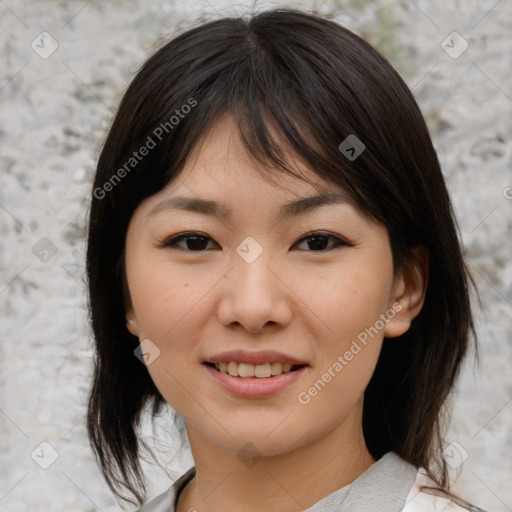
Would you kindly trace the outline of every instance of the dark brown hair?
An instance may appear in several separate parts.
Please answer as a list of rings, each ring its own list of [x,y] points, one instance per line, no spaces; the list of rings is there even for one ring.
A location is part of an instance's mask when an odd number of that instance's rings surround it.
[[[111,489],[121,498],[127,490],[142,504],[145,488],[140,463],[142,441],[139,430],[142,408],[150,403],[155,414],[164,401],[143,364],[133,355],[139,341],[126,330],[123,285],[125,233],[133,213],[143,199],[156,193],[178,175],[191,151],[223,112],[232,114],[248,153],[260,163],[262,172],[283,172],[298,176],[288,165],[290,151],[320,177],[345,189],[359,208],[388,228],[395,270],[403,268],[411,259],[411,248],[424,245],[429,251],[429,280],[424,307],[404,336],[384,341],[380,359],[365,394],[363,428],[368,449],[377,460],[391,450],[417,467],[425,467],[440,486],[447,488],[447,469],[442,457],[442,407],[453,386],[474,331],[469,296],[470,279],[462,255],[455,218],[440,167],[426,124],[410,90],[388,61],[366,41],[329,19],[295,10],[281,9],[266,11],[249,18],[235,17],[212,21],[187,31],[165,44],[144,63],[124,95],[99,158],[93,189],[88,237],[87,268],[92,324],[95,342],[95,369],[88,411],[88,433],[96,457]],[[337,146],[352,134],[365,144],[365,151],[350,161]],[[149,144],[148,136],[155,144],[143,158],[132,160],[141,147]],[[270,135],[275,128],[287,147]]]

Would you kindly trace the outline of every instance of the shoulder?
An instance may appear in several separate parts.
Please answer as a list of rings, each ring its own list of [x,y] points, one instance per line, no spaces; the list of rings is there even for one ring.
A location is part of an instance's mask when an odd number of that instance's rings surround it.
[[[185,486],[195,475],[195,466],[193,466],[186,471],[176,480],[174,482],[169,489],[135,511],[136,512],[175,512],[176,504],[175,502],[177,497]]]
[[[427,476],[424,470],[420,469],[417,473],[415,481],[409,492],[404,506],[401,512],[467,512],[467,510],[456,504],[446,497],[432,494],[427,490],[422,489],[426,486],[437,487]]]
[[[136,512],[174,512],[174,493],[172,487],[169,490],[158,496],[135,511]]]

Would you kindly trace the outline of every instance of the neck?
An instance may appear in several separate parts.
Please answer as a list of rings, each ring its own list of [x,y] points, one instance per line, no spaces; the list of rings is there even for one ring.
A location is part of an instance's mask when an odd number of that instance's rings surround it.
[[[195,429],[187,426],[190,445],[196,468],[196,476],[185,488],[179,498],[177,512],[184,512],[192,510],[199,512],[212,512],[222,510],[243,510],[247,512],[261,512],[265,511],[296,512],[310,507],[331,493],[349,484],[376,462],[367,449],[359,422],[359,431],[355,437],[347,425],[342,425],[321,438],[297,449],[279,455],[263,456],[246,465],[242,464],[236,453],[213,442]]]

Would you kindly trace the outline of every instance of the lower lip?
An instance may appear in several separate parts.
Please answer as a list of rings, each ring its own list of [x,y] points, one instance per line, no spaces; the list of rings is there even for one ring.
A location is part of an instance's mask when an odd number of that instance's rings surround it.
[[[275,394],[298,381],[303,374],[307,367],[302,367],[294,371],[271,377],[266,378],[248,377],[249,378],[235,377],[221,372],[210,366],[202,364],[215,381],[231,394],[244,398],[261,398],[270,396]]]

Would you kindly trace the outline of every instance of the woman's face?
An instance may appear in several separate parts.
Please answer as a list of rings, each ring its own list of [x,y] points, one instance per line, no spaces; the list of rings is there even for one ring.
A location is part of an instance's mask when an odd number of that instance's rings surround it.
[[[126,269],[131,301],[127,309],[128,329],[140,339],[152,380],[168,403],[186,420],[188,427],[221,447],[237,451],[249,440],[263,454],[277,454],[294,450],[343,428],[360,436],[363,394],[374,370],[384,336],[395,337],[407,331],[410,319],[404,317],[404,307],[395,299],[405,292],[403,278],[394,277],[391,251],[386,227],[369,220],[343,199],[344,193],[309,173],[324,192],[340,194],[339,202],[324,203],[306,198],[318,196],[319,190],[296,178],[280,174],[278,187],[261,177],[242,147],[229,116],[220,119],[173,183],[141,203],[131,219],[126,239]],[[206,363],[223,363],[216,368]],[[193,205],[190,200],[206,202]]]

